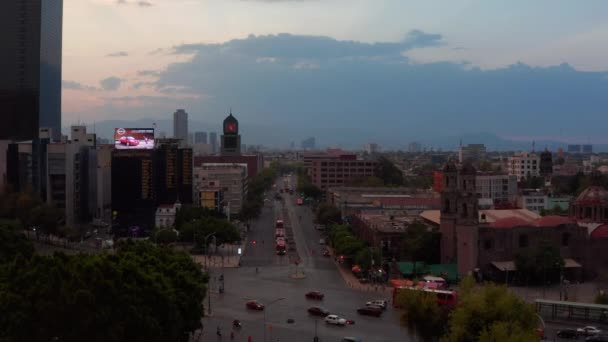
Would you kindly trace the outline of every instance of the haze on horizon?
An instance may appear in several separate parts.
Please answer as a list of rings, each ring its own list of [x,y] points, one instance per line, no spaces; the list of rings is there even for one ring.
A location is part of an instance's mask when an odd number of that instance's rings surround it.
[[[451,1],[353,0],[64,0],[63,124],[109,120],[167,119],[176,108],[186,108],[192,121],[220,122],[231,106],[241,122],[292,127],[294,134],[313,135],[320,128],[341,128],[341,140],[364,136],[370,141],[387,137],[419,139],[427,135],[450,136],[474,132],[486,132],[519,139],[557,139],[566,137],[571,141],[608,144],[603,128],[608,124],[608,44],[608,2],[595,0],[578,3],[564,0],[512,1],[455,0]]]

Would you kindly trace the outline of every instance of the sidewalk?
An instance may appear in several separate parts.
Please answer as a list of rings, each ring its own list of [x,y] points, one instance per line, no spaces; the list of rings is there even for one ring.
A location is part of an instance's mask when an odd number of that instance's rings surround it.
[[[377,293],[381,299],[388,299],[392,298],[392,289],[389,285],[367,284],[361,284],[357,278],[353,275],[351,271],[336,261],[334,251],[330,246],[325,247],[330,251],[333,261],[345,282],[350,288],[363,292]]]

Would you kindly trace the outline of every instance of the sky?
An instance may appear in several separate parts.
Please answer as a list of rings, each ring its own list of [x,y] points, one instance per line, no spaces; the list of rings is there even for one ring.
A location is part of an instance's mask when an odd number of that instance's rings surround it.
[[[513,139],[564,139],[581,142],[608,143],[604,130],[608,123],[608,1],[598,0],[577,1],[554,0],[449,0],[139,0],[64,0],[63,85],[63,126],[107,120],[169,119],[176,108],[186,108],[192,121],[219,123],[231,108],[244,126],[273,126],[290,133],[296,141],[310,135],[331,143],[342,141],[397,143],[433,135],[451,136],[482,131]]]

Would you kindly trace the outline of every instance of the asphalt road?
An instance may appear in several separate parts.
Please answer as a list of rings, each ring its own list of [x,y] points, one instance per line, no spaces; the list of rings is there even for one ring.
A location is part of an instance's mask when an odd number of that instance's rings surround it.
[[[322,256],[322,248],[319,244],[319,232],[314,230],[310,208],[295,205],[296,196],[283,194],[284,202],[272,201],[263,210],[259,219],[253,222],[248,238],[248,243],[240,268],[224,269],[225,293],[221,295],[217,293],[217,276],[222,270],[214,270],[212,274],[211,316],[204,319],[204,331],[197,341],[231,341],[232,321],[237,318],[244,325],[235,335],[234,341],[248,341],[249,336],[256,342],[265,340],[273,342],[280,341],[298,342],[313,341],[315,330],[320,342],[339,341],[345,336],[356,336],[367,342],[415,341],[399,323],[399,312],[389,307],[381,318],[359,316],[355,310],[369,300],[377,299],[373,293],[359,292],[348,287],[330,259]],[[303,279],[291,278],[297,269],[288,256],[276,256],[274,249],[274,223],[276,218],[283,218],[293,231],[293,238],[288,242],[296,245],[301,264],[296,267],[306,275]],[[329,326],[321,319],[317,320],[307,314],[307,309],[317,304],[342,317],[355,320],[355,325],[343,327]],[[265,312],[256,312],[245,309],[245,302],[253,298],[267,305]],[[325,293],[325,300],[321,302],[307,300],[304,294],[312,289]],[[222,334],[222,340],[216,334],[218,325]],[[286,323],[291,318],[296,322]],[[267,198],[275,197],[271,192]],[[268,328],[264,330],[264,319]]]

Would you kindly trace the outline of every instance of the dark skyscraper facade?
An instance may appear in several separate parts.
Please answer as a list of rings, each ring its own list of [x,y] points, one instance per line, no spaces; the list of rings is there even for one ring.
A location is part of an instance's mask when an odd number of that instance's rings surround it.
[[[10,1],[0,1],[0,58],[0,107],[2,111],[2,125],[0,125],[0,139],[29,140],[37,137],[39,128],[44,127],[52,128],[54,137],[58,138],[61,133],[61,100],[62,24],[63,0],[12,0]]]

